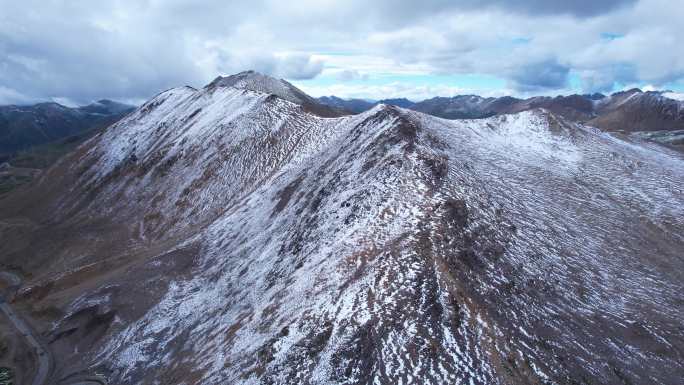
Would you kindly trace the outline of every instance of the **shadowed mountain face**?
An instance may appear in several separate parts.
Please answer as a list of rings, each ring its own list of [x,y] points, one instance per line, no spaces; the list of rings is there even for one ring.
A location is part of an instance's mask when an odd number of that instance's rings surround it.
[[[160,94],[56,164],[32,185],[0,201],[0,263],[26,279],[12,304],[28,312],[57,357],[55,378],[78,372],[104,373],[110,383],[228,384],[408,384],[677,383],[684,375],[682,316],[684,224],[684,160],[680,154],[658,146],[618,138],[543,110],[534,110],[476,120],[448,120],[383,104],[359,115],[325,118],[312,114],[284,82],[243,74],[241,82],[215,82],[203,89],[177,88]]]
[[[329,106],[343,110],[349,111],[353,113],[360,113],[369,110],[377,104],[376,102],[359,99],[343,99],[338,97],[332,96],[323,96],[316,99],[322,104],[329,105]]]
[[[379,101],[378,104],[385,104],[398,107],[405,108],[410,108],[416,104],[416,103],[413,102],[405,98],[396,98],[392,99],[384,99]]]
[[[84,107],[72,108],[66,107],[56,103],[43,103],[30,106],[0,106],[0,154],[10,154],[34,146],[58,140],[87,131],[105,127],[121,118],[126,114],[134,110],[134,107],[106,100],[102,100]]]
[[[684,102],[679,100],[671,99],[658,92],[643,92],[636,89],[614,94],[609,98],[599,101],[596,108],[598,112],[596,117],[588,123],[609,131],[622,131],[626,132],[647,131],[684,130]]]

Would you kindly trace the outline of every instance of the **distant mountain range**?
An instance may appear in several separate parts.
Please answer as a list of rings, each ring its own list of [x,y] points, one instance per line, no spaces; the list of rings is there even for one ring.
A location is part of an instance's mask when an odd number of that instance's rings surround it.
[[[119,103],[108,100],[101,100],[86,106],[71,108],[54,102],[43,103],[27,106],[0,106],[0,158],[6,157],[19,151],[28,149],[34,146],[56,141],[91,130],[104,127],[118,120],[126,114],[134,110],[133,106]]]
[[[370,109],[378,103],[378,102],[361,99],[345,99],[334,96],[325,96],[317,98],[319,103],[327,105],[341,110],[345,110],[350,112],[356,114],[366,111]]]
[[[536,97],[521,99],[508,96],[487,98],[475,95],[463,95],[451,97],[437,97],[417,102],[412,102],[406,99],[389,99],[375,102],[357,99],[347,100],[332,96],[318,98],[318,102],[354,113],[360,113],[382,103],[409,109],[448,119],[480,119],[502,114],[507,114],[542,108],[575,122],[584,123],[606,131],[632,133],[660,131],[684,131],[684,103],[679,95],[669,92],[652,91],[644,92],[637,88],[608,95],[595,94],[548,97]],[[684,136],[676,133],[669,136],[657,136],[642,134],[673,145],[684,146]]]
[[[312,98],[286,81],[278,80],[277,84],[269,84],[267,76],[247,71],[242,73],[216,79],[209,87],[229,86],[250,87],[249,82],[268,85],[270,90],[277,90],[279,97],[300,105],[306,110],[320,116],[334,117],[365,112],[380,104],[392,105],[413,110],[448,119],[480,119],[502,114],[508,114],[542,108],[575,122],[583,123],[607,131],[628,133],[684,148],[684,102],[680,95],[667,92],[633,89],[608,95],[592,94],[521,99],[508,96],[487,98],[475,95],[462,95],[451,97],[436,97],[417,102],[402,98],[385,99],[377,101],[360,99],[345,99],[334,96]],[[84,133],[107,126],[134,110],[133,106],[106,100],[102,100],[85,106],[72,108],[55,103],[43,103],[27,106],[0,106],[0,162],[21,151],[64,140],[74,136],[84,137]],[[656,135],[650,132],[667,131]]]

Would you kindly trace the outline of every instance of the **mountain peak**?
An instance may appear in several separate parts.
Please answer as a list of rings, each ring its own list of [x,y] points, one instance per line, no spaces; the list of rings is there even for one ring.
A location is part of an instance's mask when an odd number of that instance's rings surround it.
[[[643,93],[643,91],[641,89],[637,88],[633,88],[631,89],[625,90],[616,92],[611,95],[612,96],[630,95],[635,94]]]
[[[135,109],[134,106],[121,103],[107,99],[101,99],[78,109],[84,112],[100,114],[107,115],[122,114],[127,113]]]
[[[390,98],[388,99],[384,99],[379,101],[378,103],[386,104],[395,106],[403,108],[408,108],[414,105],[415,103],[405,98]]]
[[[327,117],[340,116],[346,114],[341,111],[335,110],[326,105],[322,105],[316,100],[285,80],[280,79],[251,70],[247,70],[230,76],[219,76],[205,87],[206,90],[211,90],[223,87],[229,87],[274,95],[280,98],[302,106],[307,111],[317,115]]]
[[[267,81],[275,82],[279,82],[282,80],[251,70],[247,70],[234,74],[226,76],[219,76],[206,86],[208,87],[218,87],[222,86],[227,87],[234,87],[238,88],[246,82],[253,81],[260,81],[262,82]]]
[[[304,93],[296,89],[293,85],[282,79],[280,79],[251,70],[250,70],[227,76],[219,76],[204,88],[229,87],[251,90],[251,91],[269,93],[297,103],[301,99],[300,95],[293,95],[297,93]]]
[[[97,100],[95,103],[103,105],[121,105],[123,104],[112,100],[106,99],[99,99],[101,100]]]
[[[311,98],[288,82],[282,79],[278,79],[252,70],[248,70],[235,74],[227,76],[219,76],[204,88],[207,89],[213,89],[221,87],[230,87],[275,95],[281,98],[297,104],[301,104]]]

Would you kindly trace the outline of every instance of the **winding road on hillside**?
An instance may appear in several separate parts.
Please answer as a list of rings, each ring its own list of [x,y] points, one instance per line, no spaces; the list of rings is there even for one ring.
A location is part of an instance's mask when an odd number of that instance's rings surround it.
[[[0,281],[7,281],[7,289],[0,292],[0,309],[19,333],[24,337],[28,345],[35,353],[37,360],[37,369],[31,385],[49,385],[50,375],[54,367],[54,358],[48,347],[42,342],[41,338],[32,328],[28,322],[17,313],[7,301],[11,297],[11,293],[15,292],[21,285],[21,280],[16,274],[8,272],[0,272]],[[75,375],[59,382],[60,384],[77,385],[107,385],[107,381],[99,375]]]
[[[37,359],[37,369],[31,385],[45,385],[48,383],[49,375],[54,364],[54,360],[48,348],[42,343],[40,338],[31,327],[12,307],[6,300],[6,293],[0,293],[0,309],[16,329],[25,339],[27,343],[34,351]],[[20,278],[13,273],[5,272],[0,272],[0,279],[9,283],[7,293],[12,291],[20,286],[21,282]]]

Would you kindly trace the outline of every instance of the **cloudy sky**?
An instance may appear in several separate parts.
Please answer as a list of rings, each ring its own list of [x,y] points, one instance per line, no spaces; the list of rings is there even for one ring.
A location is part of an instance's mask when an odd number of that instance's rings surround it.
[[[218,75],[251,69],[285,78],[315,96],[333,94],[344,97],[381,98],[404,96],[413,99],[469,93],[485,95],[550,95],[580,92],[608,92],[629,87],[684,90],[684,0],[421,0],[344,0],[251,0],[247,1],[201,0],[120,0],[116,1],[0,0],[0,104],[53,100],[77,105],[102,98],[138,103],[167,88],[183,85],[202,86]]]

